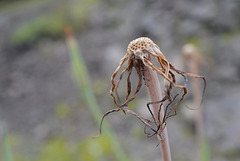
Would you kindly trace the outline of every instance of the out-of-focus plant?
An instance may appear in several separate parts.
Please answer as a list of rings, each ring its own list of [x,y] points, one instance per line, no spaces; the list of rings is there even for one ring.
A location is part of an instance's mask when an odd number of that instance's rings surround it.
[[[64,118],[69,115],[70,111],[70,108],[66,103],[62,102],[63,103],[59,103],[55,108],[55,111],[58,117],[60,118]]]
[[[4,125],[1,125],[2,137],[4,150],[5,156],[5,160],[8,161],[13,161],[12,155],[8,141],[7,134],[4,127],[2,126]]]
[[[52,160],[61,161],[69,161],[76,160],[73,153],[76,151],[70,149],[67,140],[62,138],[55,138],[50,140],[42,147],[39,158],[38,157],[37,161],[48,161]]]
[[[68,45],[70,57],[71,66],[73,77],[84,99],[88,106],[93,117],[97,124],[98,123],[99,123],[101,119],[102,114],[99,108],[95,97],[94,96],[91,88],[89,76],[87,71],[86,66],[82,57],[76,41],[73,36],[70,27],[66,27],[64,31],[65,31],[66,39]],[[129,159],[120,146],[119,142],[118,142],[114,133],[111,129],[108,123],[106,123],[104,127],[103,127],[105,131],[106,136],[105,137],[105,141],[110,140],[111,142],[111,147],[113,152],[115,153],[117,160],[122,161],[128,161]],[[93,139],[97,142],[99,140],[95,139],[97,140]],[[99,144],[97,145],[101,145],[103,144]],[[100,151],[101,147],[99,147]]]
[[[88,1],[73,1],[69,0],[71,1],[62,1],[58,6],[54,8],[50,11],[47,11],[46,13],[26,22],[24,22],[16,28],[12,35],[11,34],[10,40],[11,44],[17,46],[22,46],[32,44],[33,42],[37,42],[39,39],[44,38],[59,38],[63,37],[62,31],[64,27],[66,24],[70,26],[74,31],[78,31],[82,30],[86,27],[87,23],[87,15],[89,14],[90,10],[90,6],[91,6],[97,2],[96,0]]]
[[[112,140],[109,139],[105,136],[103,137],[96,139],[98,140],[94,139],[87,139],[82,142],[81,143],[77,150],[78,152],[78,157],[77,155],[78,160],[79,158],[85,161],[90,161],[105,160],[109,159],[110,160],[117,160],[111,156],[113,146],[112,144]]]
[[[210,151],[208,142],[205,135],[204,124],[203,117],[202,108],[200,108],[195,111],[195,115],[194,119],[196,128],[197,137],[199,146],[201,150],[201,161],[209,161],[210,159]],[[198,74],[200,66],[202,65],[204,61],[204,57],[203,56],[195,46],[191,44],[188,44],[184,45],[182,50],[184,57],[184,63],[188,68],[188,70],[192,73]],[[201,105],[201,97],[200,84],[198,80],[196,79],[192,79],[193,96],[194,100],[194,104],[198,107],[200,103]]]
[[[36,0],[16,0],[14,1],[10,0],[12,1],[6,0],[1,0],[0,3],[0,11],[6,13],[12,12],[20,10],[26,10],[30,8],[34,8],[39,6],[44,5],[47,3],[54,0],[40,0],[42,1]]]

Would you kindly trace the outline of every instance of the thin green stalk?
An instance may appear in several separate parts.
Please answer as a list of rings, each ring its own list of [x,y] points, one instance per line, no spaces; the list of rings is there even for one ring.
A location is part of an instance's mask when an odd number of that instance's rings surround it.
[[[7,135],[3,126],[2,127],[2,132],[3,142],[5,157],[6,161],[13,161],[11,152],[7,137]]]
[[[207,139],[204,138],[202,141],[200,146],[202,147],[200,147],[201,151],[201,159],[200,157],[201,161],[210,161],[210,151],[209,144],[207,140]]]
[[[77,44],[75,40],[71,34],[67,33],[67,42],[69,50],[71,65],[72,72],[77,85],[82,94],[83,97],[86,102],[95,121],[98,123],[101,121],[102,114],[99,107],[98,106],[96,99],[94,96],[91,88],[89,76],[87,71],[86,66],[82,57],[79,49]],[[118,141],[117,141],[115,133],[112,131],[108,123],[106,122],[105,121],[103,128],[103,129],[109,140],[111,140],[113,151],[115,153],[117,160],[122,161],[130,161],[130,160],[121,147]]]

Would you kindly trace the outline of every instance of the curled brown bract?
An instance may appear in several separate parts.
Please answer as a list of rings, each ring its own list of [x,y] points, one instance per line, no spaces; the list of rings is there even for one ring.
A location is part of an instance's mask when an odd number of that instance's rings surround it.
[[[103,120],[108,114],[122,110],[125,114],[128,113],[133,115],[140,119],[143,123],[157,134],[160,129],[165,126],[167,118],[168,118],[177,114],[177,108],[179,103],[181,102],[188,91],[187,86],[188,81],[187,76],[199,78],[203,79],[204,85],[203,93],[204,95],[206,85],[206,81],[204,77],[195,74],[183,72],[177,69],[171,64],[168,61],[163,54],[158,46],[150,39],[146,37],[141,37],[130,42],[127,49],[127,53],[125,55],[121,60],[119,65],[114,72],[111,78],[112,86],[110,93],[113,98],[114,103],[119,107],[109,111],[104,114],[101,121],[100,128],[100,135],[101,133],[101,128]],[[163,99],[156,102],[148,102],[147,106],[153,119],[151,120],[143,117],[128,109],[128,104],[134,100],[142,85],[142,78],[144,78],[143,71],[144,65],[153,70],[154,70],[164,78],[164,94]],[[154,118],[154,117],[150,108],[150,104],[155,104],[160,102],[160,107],[165,109],[165,114],[163,120],[158,120],[162,124],[158,126],[156,120],[161,118]],[[127,90],[125,99],[122,102],[117,91],[120,82],[122,78],[125,73],[127,73]],[[138,82],[137,86],[132,95],[132,88],[130,78],[133,67],[136,71],[138,76]],[[186,80],[184,85],[177,84],[175,77],[176,73],[180,75]],[[116,83],[115,84],[115,79],[118,73],[125,63],[127,63],[127,68],[123,69]],[[151,57],[154,57],[158,63],[156,66],[151,59]],[[174,95],[172,91],[175,88],[179,89],[178,93]],[[150,123],[154,123],[156,125],[155,129]],[[164,105],[165,101],[167,103]]]

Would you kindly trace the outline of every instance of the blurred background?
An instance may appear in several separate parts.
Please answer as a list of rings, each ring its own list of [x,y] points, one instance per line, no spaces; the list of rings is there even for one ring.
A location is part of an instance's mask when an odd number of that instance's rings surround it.
[[[101,115],[109,109],[116,108],[109,93],[111,86],[110,78],[126,51],[128,43],[134,39],[143,36],[149,37],[159,46],[166,57],[176,68],[188,71],[183,61],[182,46],[187,43],[192,44],[198,48],[203,57],[202,64],[199,68],[199,74],[205,76],[207,81],[207,87],[202,106],[205,138],[206,143],[205,152],[201,152],[196,137],[196,128],[194,122],[194,110],[187,109],[184,105],[194,104],[191,90],[179,107],[178,115],[167,120],[171,151],[173,160],[184,161],[201,160],[224,161],[237,161],[240,157],[240,116],[240,0],[202,0],[198,1],[184,0],[160,1],[128,0],[67,0],[0,0],[0,161],[108,161],[112,160],[125,161],[131,161],[162,160],[156,137],[146,138],[143,124],[133,117],[120,112],[109,115],[104,124],[103,135],[96,140],[89,137],[98,135],[99,121]],[[130,104],[130,108],[143,115],[149,115],[145,105],[149,100],[144,85],[135,101]],[[124,89],[118,92],[124,96]]]

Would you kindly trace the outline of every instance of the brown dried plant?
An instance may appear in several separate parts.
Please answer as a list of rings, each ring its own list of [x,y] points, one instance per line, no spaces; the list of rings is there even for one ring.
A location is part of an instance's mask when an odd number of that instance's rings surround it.
[[[141,37],[130,42],[127,49],[127,53],[125,55],[121,60],[119,65],[114,72],[111,78],[112,86],[110,93],[113,98],[114,103],[119,107],[108,111],[103,115],[100,125],[100,136],[101,134],[101,128],[104,118],[108,115],[113,112],[117,112],[121,109],[125,114],[127,113],[131,114],[135,116],[139,119],[148,127],[155,132],[151,135],[147,134],[150,137],[156,134],[163,130],[166,124],[166,120],[170,117],[177,115],[177,108],[179,103],[181,102],[188,91],[187,86],[188,80],[187,76],[198,78],[201,78],[204,82],[203,94],[204,94],[206,85],[206,81],[204,77],[196,74],[190,73],[186,73],[175,68],[165,57],[158,46],[150,39],[146,37]],[[151,120],[139,115],[133,111],[128,108],[129,103],[134,100],[142,85],[142,81],[144,78],[144,66],[145,66],[155,71],[159,74],[164,78],[164,90],[163,99],[156,102],[148,102],[147,106],[152,118]],[[127,73],[127,88],[126,95],[124,101],[121,101],[117,89],[118,91],[119,84],[122,78],[125,73]],[[153,114],[150,108],[150,104],[160,104],[159,112],[160,114],[161,107],[165,109],[164,116],[161,121],[159,115],[156,119]],[[132,95],[132,86],[130,78],[134,67],[136,71],[138,76],[138,83]],[[176,83],[176,74],[180,74],[185,80],[185,84],[181,85]],[[127,62],[127,68],[123,69],[116,83],[114,79],[124,65]],[[159,64],[155,65],[151,59],[153,56]],[[179,89],[177,94],[173,95],[173,89],[175,88]],[[155,128],[149,123],[153,123],[157,126]]]

